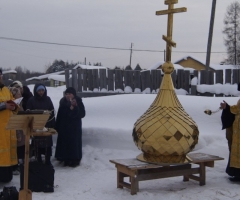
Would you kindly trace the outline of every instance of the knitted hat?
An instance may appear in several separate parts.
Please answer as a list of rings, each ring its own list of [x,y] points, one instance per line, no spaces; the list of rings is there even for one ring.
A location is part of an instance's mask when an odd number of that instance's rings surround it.
[[[21,82],[19,81],[14,81],[10,86],[10,87],[23,88],[23,86]]]
[[[44,90],[45,92],[45,87],[43,85],[39,85],[36,90],[38,92],[40,90]]]
[[[70,93],[74,95],[75,97],[76,95],[76,91],[73,87],[69,87],[65,90],[65,94],[68,93]]]

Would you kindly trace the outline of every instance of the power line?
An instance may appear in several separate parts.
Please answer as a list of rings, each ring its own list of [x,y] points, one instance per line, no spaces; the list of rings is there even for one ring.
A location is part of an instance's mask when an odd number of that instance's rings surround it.
[[[7,40],[16,41],[32,43],[45,44],[51,45],[66,46],[77,47],[88,48],[101,49],[118,50],[128,51],[130,50],[135,51],[155,52],[164,52],[164,50],[160,51],[161,50],[148,50],[138,49],[122,48],[104,47],[95,46],[79,45],[70,44],[64,43],[58,43],[52,42],[38,41],[34,40],[20,39],[16,38],[0,37],[1,40]],[[172,52],[181,53],[205,53],[207,52],[199,51],[200,52],[194,51],[174,51]],[[228,53],[226,52],[210,52],[213,53]]]

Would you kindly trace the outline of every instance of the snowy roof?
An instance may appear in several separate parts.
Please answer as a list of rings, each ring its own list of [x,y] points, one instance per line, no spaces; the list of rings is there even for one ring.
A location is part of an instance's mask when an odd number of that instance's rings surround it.
[[[77,68],[88,69],[107,69],[107,67],[101,66],[95,66],[87,65],[80,64],[76,65],[73,69],[79,69]]]
[[[63,71],[56,72],[42,75],[37,77],[34,77],[26,79],[26,81],[37,80],[41,80],[48,79],[49,76],[54,75],[64,74],[65,73],[64,69]]]
[[[13,70],[6,70],[8,71],[4,71],[1,73],[6,74],[17,74],[17,71]]]
[[[219,70],[232,69],[237,69],[237,66],[231,65],[226,65],[214,64],[210,64],[210,67],[215,70]]]
[[[51,80],[51,79],[57,81],[65,82],[65,75],[52,75],[48,76],[48,79]]]
[[[176,70],[180,69],[192,71],[195,69],[191,68],[185,68],[178,64],[172,64],[174,65],[174,69]],[[165,63],[164,61],[160,61],[158,62],[148,69],[150,70],[157,69],[157,68]]]
[[[191,58],[196,61],[200,63],[205,66],[205,63],[204,62],[200,60],[195,58],[196,57],[191,56],[187,55],[189,56],[182,57],[182,58],[175,61],[174,63],[177,63],[183,60],[188,60],[186,59]]]
[[[214,64],[209,64],[209,67],[214,70],[218,70],[233,69],[237,69],[237,66],[232,65],[228,65]],[[187,55],[189,56],[182,57],[184,58],[179,59],[173,63],[177,63],[183,60],[188,60],[186,59],[191,58],[196,61],[200,63],[205,66],[206,65],[205,62],[201,61],[202,60],[197,59],[194,57]]]

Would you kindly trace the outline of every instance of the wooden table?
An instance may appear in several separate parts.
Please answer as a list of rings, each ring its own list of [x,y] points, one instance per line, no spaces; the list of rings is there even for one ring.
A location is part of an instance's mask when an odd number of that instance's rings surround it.
[[[206,167],[214,167],[214,161],[223,160],[223,158],[217,156],[201,153],[192,153],[187,156],[193,161],[190,163],[184,164],[170,165],[166,164],[160,165],[147,163],[139,161],[135,158],[129,159],[122,159],[110,160],[111,163],[114,163],[117,170],[117,188],[121,188],[125,187],[131,189],[131,195],[136,194],[139,190],[139,181],[151,180],[156,179],[174,177],[179,176],[183,176],[183,181],[188,181],[191,179],[198,181],[200,186],[206,185]],[[129,177],[129,183],[124,181],[124,177]],[[194,175],[199,173],[199,176]]]

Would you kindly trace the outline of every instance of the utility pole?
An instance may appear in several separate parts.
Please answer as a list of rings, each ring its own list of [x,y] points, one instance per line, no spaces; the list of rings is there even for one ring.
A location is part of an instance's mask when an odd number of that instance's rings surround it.
[[[210,60],[211,52],[212,40],[213,32],[214,22],[215,14],[216,4],[216,0],[212,0],[212,8],[210,22],[209,32],[208,39],[207,49],[206,62],[206,68],[207,72],[209,70]]]
[[[132,51],[133,43],[131,43],[130,54],[130,68],[131,66],[132,55]]]

